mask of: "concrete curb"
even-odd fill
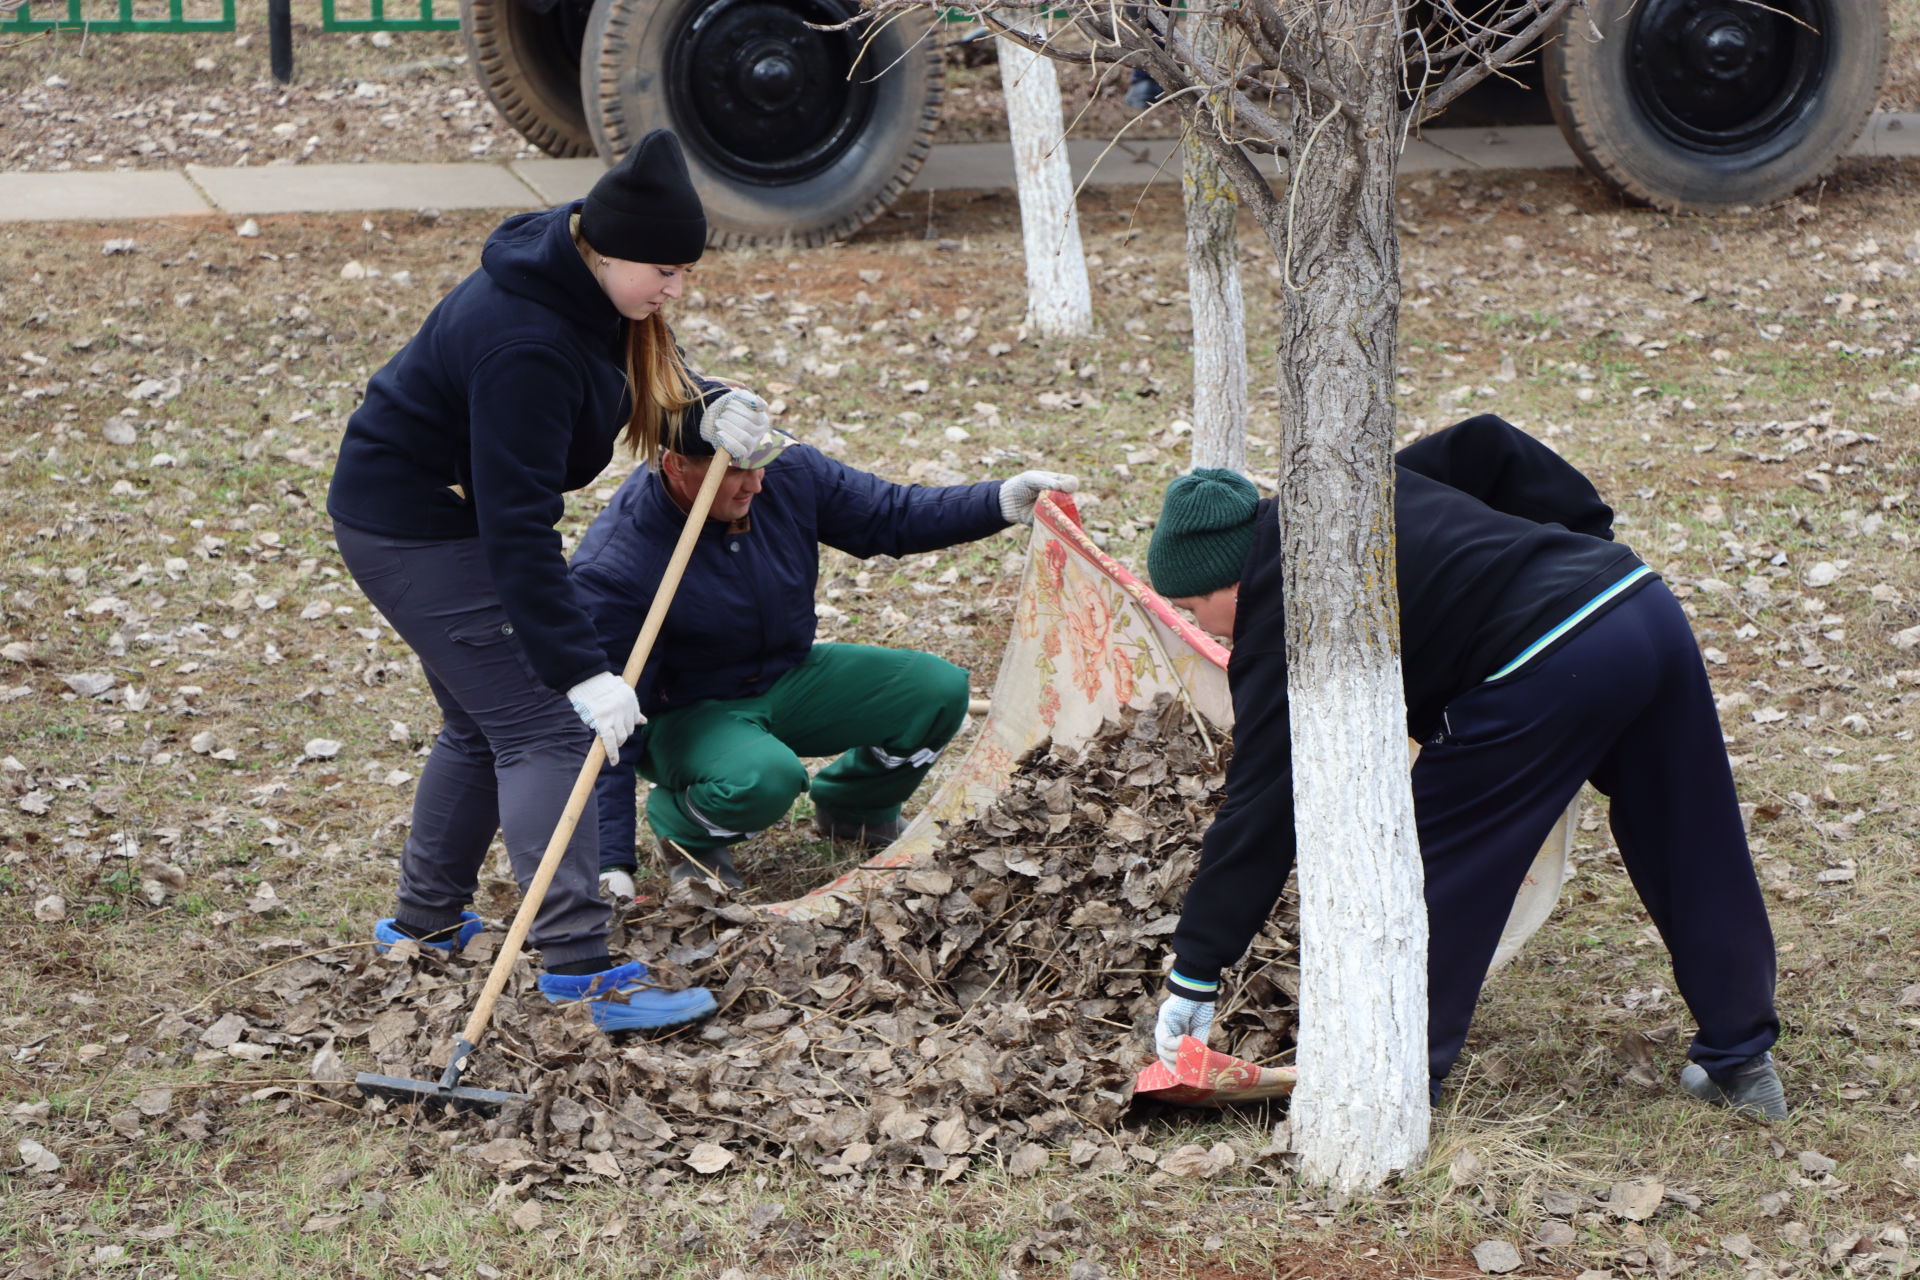
[[[222,168],[188,165],[185,169],[0,173],[0,222],[99,221],[218,214],[238,216],[434,208],[520,210],[557,204],[584,194],[603,168],[597,159],[425,164],[278,165]],[[1548,169],[1578,166],[1557,129],[1550,126],[1435,129],[1410,140],[1400,166],[1403,174],[1464,169]],[[1115,186],[1179,180],[1178,142],[1164,139],[1129,142],[1073,141],[1067,151],[1076,181]],[[1015,179],[1011,151],[1005,143],[946,144],[935,148],[910,191],[1009,188]],[[1871,118],[1851,155],[1920,157],[1920,113],[1881,113]],[[1261,163],[1269,174],[1278,171],[1270,158]]]

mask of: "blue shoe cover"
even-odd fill
[[[701,1021],[717,1011],[717,1001],[710,991],[701,986],[673,992],[646,984],[648,967],[640,962],[629,962],[599,973],[575,976],[544,974],[538,979],[538,987],[551,1003],[561,1004],[589,1000],[595,1025],[606,1032],[669,1029]]]
[[[413,939],[399,930],[393,917],[376,922],[374,933],[377,953],[384,954],[403,941],[417,941],[420,948],[436,950],[450,955],[463,948],[485,928],[482,919],[472,911],[462,911],[457,935],[451,940],[426,941]]]

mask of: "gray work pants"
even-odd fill
[[[416,788],[411,827],[402,853],[396,919],[425,932],[453,927],[477,890],[479,872],[496,829],[502,832],[515,877],[524,891],[538,865],[593,740],[566,697],[540,682],[506,619],[478,540],[419,541],[373,534],[335,523],[335,540],[357,585],[419,657],[444,719]],[[580,821],[531,929],[530,940],[548,967],[607,954],[608,909],[598,895],[598,838],[591,811]]]

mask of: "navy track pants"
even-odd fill
[[[1589,781],[1610,800],[1609,821],[1631,881],[1671,954],[1677,988],[1699,1025],[1688,1056],[1717,1078],[1772,1046],[1780,1030],[1774,1007],[1775,957],[1770,925],[1749,854],[1710,684],[1686,615],[1664,584],[1654,580],[1625,598],[1565,643],[1504,679],[1476,686],[1448,704],[1441,733],[1423,747],[1412,775],[1430,926],[1430,1073],[1437,1089],[1463,1048],[1478,994],[1506,917],[1534,856],[1582,782]]]

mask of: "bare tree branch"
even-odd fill
[[[1538,4],[1535,19],[1519,32],[1493,48],[1477,54],[1472,62],[1459,67],[1445,78],[1435,91],[1422,95],[1415,105],[1414,114],[1421,120],[1430,118],[1513,58],[1525,52],[1537,38],[1575,6],[1585,11],[1585,0],[1547,0]]]

